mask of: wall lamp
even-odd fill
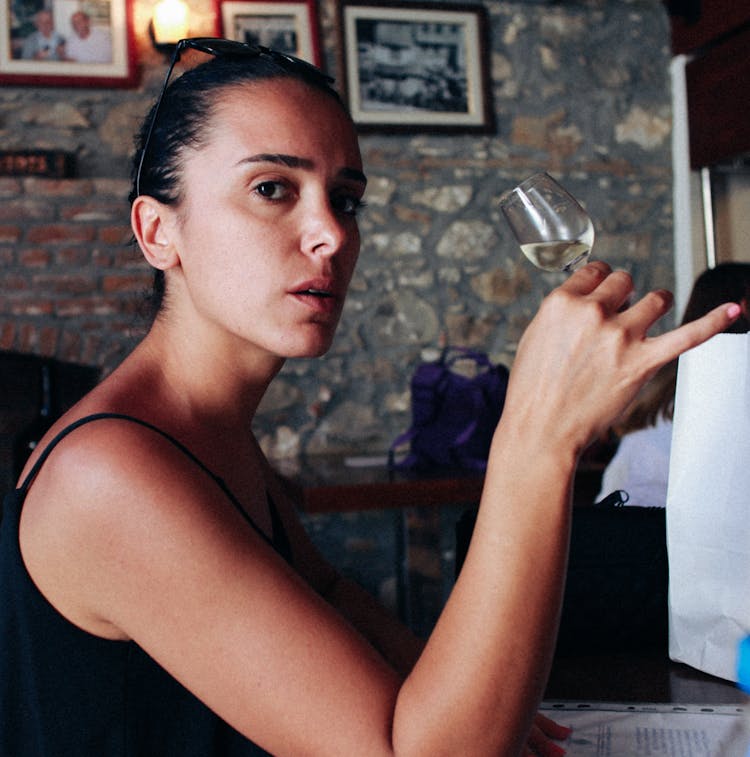
[[[189,20],[189,8],[183,0],[161,0],[154,6],[152,16],[149,26],[149,35],[155,49],[162,54],[168,55],[172,54],[178,41],[188,36]]]

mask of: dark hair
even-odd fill
[[[723,303],[745,301],[750,305],[750,263],[731,262],[720,264],[703,272],[695,281],[681,323],[687,323],[698,319]],[[615,432],[620,435],[655,425],[660,416],[669,420],[673,417],[678,360],[674,360],[662,367],[642,389],[636,400],[615,425]],[[743,314],[726,329],[724,333],[745,333],[750,331],[750,323]]]
[[[136,179],[143,149],[148,140],[148,152],[141,168],[140,190],[167,205],[179,203],[181,194],[180,180],[182,156],[186,148],[198,149],[206,138],[215,101],[228,89],[248,83],[273,79],[290,79],[300,81],[334,99],[341,107],[345,117],[350,118],[348,111],[338,93],[319,76],[312,76],[302,67],[286,66],[266,54],[255,57],[222,55],[213,57],[179,76],[168,86],[159,105],[158,116],[149,138],[149,130],[157,104],[152,105],[136,136],[136,148],[132,168],[129,201],[133,202],[137,195]],[[153,319],[162,309],[165,291],[164,271],[155,268],[152,291],[148,299],[148,309]]]
[[[750,263],[736,262],[729,262],[720,264],[706,270],[696,279],[683,316],[683,324],[697,319],[724,302],[734,302],[739,303],[743,300],[750,300]],[[750,324],[743,314],[727,329],[725,333],[744,333],[750,330]]]

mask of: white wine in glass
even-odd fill
[[[532,176],[504,195],[500,201],[502,211],[525,255],[533,264],[544,270],[571,272],[588,260],[594,240],[594,229],[590,217],[573,196],[546,173],[539,173]]]

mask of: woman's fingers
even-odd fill
[[[741,313],[739,305],[725,305],[696,321],[658,336],[650,337],[649,330],[673,306],[671,293],[661,290],[651,292],[627,309],[621,309],[632,294],[633,284],[630,275],[623,271],[612,272],[606,264],[597,262],[585,266],[571,275],[558,289],[547,297],[521,339],[508,386],[508,400],[503,416],[506,429],[517,421],[527,434],[537,431],[549,444],[573,445],[580,450],[614,420],[633,398],[638,390],[661,366],[727,328]],[[529,417],[534,419],[533,428],[529,428]]]
[[[588,265],[573,274],[554,292],[547,297],[521,340],[514,365],[508,390],[509,402],[504,417],[518,412],[524,424],[529,413],[535,413],[536,422],[550,443],[565,443],[572,439],[579,445],[586,445],[594,435],[601,433],[632,399],[642,383],[662,365],[728,327],[741,313],[739,305],[725,305],[698,320],[662,335],[649,337],[648,332],[673,304],[671,294],[662,290],[651,292],[623,311],[622,306],[632,294],[633,287],[630,275],[623,271],[611,272],[607,265],[599,262]],[[546,418],[535,398],[545,397]]]
[[[609,265],[601,261],[593,261],[572,273],[558,288],[573,294],[583,295],[588,294],[599,286],[602,281],[611,273],[611,269]]]
[[[596,261],[574,273],[559,289],[598,301],[607,313],[613,314],[624,330],[635,341],[642,341],[648,352],[661,364],[668,362],[683,352],[707,340],[712,336],[725,330],[741,315],[741,306],[736,303],[729,303],[716,309],[702,318],[654,338],[647,338],[648,330],[671,309],[674,300],[671,292],[663,289],[651,291],[633,305],[619,312],[630,296],[633,288],[631,276],[625,271],[611,271],[606,264]],[[578,273],[584,274],[577,278]]]
[[[564,740],[570,735],[571,729],[565,726],[560,725],[537,712],[527,742],[528,753],[542,757],[561,757],[567,751],[553,740]]]
[[[600,303],[608,313],[616,312],[627,302],[633,291],[632,277],[626,271],[620,270],[612,271],[609,265],[601,261],[594,261],[573,273],[558,289],[562,292],[566,292],[572,295],[588,297]]]
[[[716,308],[701,318],[683,325],[672,331],[646,340],[645,346],[657,355],[660,363],[668,362],[687,350],[699,345],[715,335],[724,331],[740,316],[742,311],[740,305],[736,303],[727,303]]]
[[[547,737],[560,740],[564,740],[570,736],[572,730],[569,726],[565,726],[538,712],[535,716],[534,723]]]
[[[625,330],[636,338],[644,338],[651,327],[672,308],[673,297],[670,291],[661,289],[649,292],[637,302],[619,314],[618,318]]]

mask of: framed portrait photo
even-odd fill
[[[221,0],[222,35],[226,38],[252,44],[258,44],[296,56],[317,66],[321,66],[321,57],[315,0],[305,0],[301,2],[287,2],[283,0]]]
[[[43,86],[133,87],[136,82],[135,49],[127,0],[0,0],[0,83]]]
[[[345,93],[354,121],[361,130],[487,132],[495,128],[490,95],[486,36],[487,30],[486,8],[479,5],[453,5],[441,3],[373,2],[342,0],[340,7],[340,24]]]

